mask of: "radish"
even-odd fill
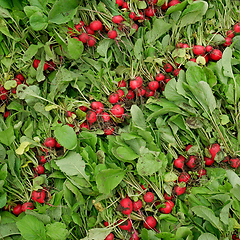
[[[43,156],[39,157],[41,158],[40,161],[41,164],[45,164],[47,161],[45,157]]]
[[[153,17],[155,15],[156,11],[157,10],[151,7],[144,9],[144,12],[147,17]]]
[[[186,43],[185,42],[182,46],[182,48],[190,48],[190,46]]]
[[[133,91],[134,90],[140,87],[139,82],[136,80],[131,80],[130,83],[130,87]]]
[[[132,100],[135,96],[134,92],[132,90],[128,90],[128,92],[126,96],[127,99]]]
[[[91,26],[86,26],[85,28],[87,33],[91,35],[94,35],[95,34],[95,30],[94,32],[90,27]]]
[[[230,159],[229,162],[230,166],[234,168],[238,168],[240,166],[240,162],[239,158],[233,158],[235,159]]]
[[[22,210],[22,206],[19,202],[15,207],[14,206],[12,212],[16,215],[18,215],[22,213],[23,211]]]
[[[162,10],[165,11],[168,9],[169,5],[169,4],[165,2],[161,7]]]
[[[122,87],[126,87],[126,81],[124,80],[122,80],[118,82],[118,86],[119,88]]]
[[[96,20],[92,22],[91,22],[89,26],[90,26],[91,30],[96,31],[97,31],[101,30],[103,26],[102,25],[101,21],[97,20]]]
[[[79,109],[84,112],[86,112],[88,108],[84,106],[80,106]]]
[[[136,23],[132,23],[134,24],[131,26],[131,28],[136,30],[137,33],[139,27],[138,26]]]
[[[179,69],[175,69],[173,72],[173,74],[176,78],[177,77],[181,69],[182,68],[177,68]]]
[[[86,116],[87,122],[91,124],[97,121],[97,116],[95,112],[93,111],[88,111],[87,115]]]
[[[121,219],[117,222],[119,223],[123,222],[123,223],[119,225],[119,227],[120,229],[130,231],[132,227],[131,221],[128,219],[125,221]]]
[[[168,83],[171,79],[171,77],[170,76],[166,76],[165,81],[163,82]]]
[[[131,200],[129,198],[125,198],[121,200],[120,203],[121,206],[123,210],[122,211],[123,214],[126,215],[130,215],[133,209],[133,205]]]
[[[89,127],[87,122],[85,122],[87,121],[83,122],[80,126],[81,131],[84,127],[85,128],[89,130],[90,130],[90,127]]]
[[[107,33],[109,34],[107,34],[110,39],[115,39],[117,37],[117,33],[116,30],[112,30]]]
[[[83,29],[82,28],[81,24],[75,24],[75,26],[74,26],[77,31],[79,32]]]
[[[228,156],[224,157],[225,158],[221,161],[225,163],[229,161],[230,157]]]
[[[88,43],[86,42],[90,39],[89,38],[88,34],[84,32],[85,33],[83,33],[79,36],[79,40],[85,44],[86,43]]]
[[[123,90],[122,89],[118,89],[116,92],[118,95],[120,100],[122,101],[123,100],[124,96],[125,95]]]
[[[206,175],[206,170],[205,169],[201,169],[197,171],[199,178],[200,178],[204,175]]]
[[[61,148],[62,147],[57,141],[55,147],[57,148]]]
[[[91,36],[89,36],[89,40],[87,42],[88,46],[91,47],[95,46],[96,42],[96,41],[95,37]]]
[[[183,182],[188,183],[189,182],[191,178],[189,174],[185,172],[182,172],[178,179],[179,184],[180,183]]]
[[[182,158],[178,157],[178,158],[174,160],[174,165],[176,168],[183,169],[184,164],[184,160]]]
[[[174,207],[174,203],[173,202],[169,200],[169,202],[168,200],[165,204],[164,202],[164,207],[159,208],[159,210],[161,213],[168,214],[171,212],[173,207]]]
[[[20,73],[16,75],[16,78],[20,80],[22,82],[25,80],[24,76]]]
[[[123,0],[116,0],[116,4],[120,6],[119,7],[123,5]]]
[[[192,58],[188,61],[196,62],[196,58]]]
[[[103,111],[104,107],[102,103],[98,101],[94,102],[92,102],[90,106],[91,106],[92,109],[96,111],[95,112],[98,114],[101,114]]]
[[[148,86],[145,90],[145,96],[148,98],[152,96],[154,96],[155,92],[155,91],[150,90]]]
[[[159,73],[155,76],[155,80],[158,81],[164,81],[165,79],[165,75],[163,73]]]
[[[112,93],[109,97],[109,102],[112,104],[114,104],[118,102],[119,100],[119,95],[116,93]]]
[[[56,66],[56,64],[51,60],[49,61],[48,62],[48,70],[50,71],[54,71]]]
[[[142,208],[142,204],[143,205],[141,200],[140,199],[135,202],[133,202],[133,211],[137,212],[138,211]]]
[[[136,16],[137,15],[133,12],[131,12],[130,11],[129,16],[130,19],[134,19]]]
[[[72,112],[71,111],[67,111],[65,114],[66,117],[71,117],[72,116]]]
[[[38,68],[40,61],[41,60],[35,59],[33,62],[33,66],[36,70]]]
[[[204,55],[206,51],[205,47],[201,45],[195,45],[193,48],[193,53],[198,56],[200,55]]]
[[[143,190],[145,190],[150,187],[149,186],[149,185],[145,188],[146,187],[142,184],[140,185]]]
[[[75,126],[72,124],[67,123],[67,125],[71,127],[72,128]]]
[[[123,20],[124,22],[124,18],[120,15],[116,15],[118,16],[113,16],[112,21],[117,24],[120,24]]]
[[[179,42],[176,44],[177,49],[178,48],[182,48],[183,47],[183,43]]]
[[[210,166],[214,163],[214,159],[206,157],[204,157],[205,164],[206,166]]]
[[[110,112],[111,110],[112,115],[118,118],[121,118],[123,116],[124,112],[124,108],[122,107],[120,106],[122,105],[115,105],[111,108]]]
[[[175,189],[173,190],[178,196],[184,194],[186,190],[186,187],[181,187],[177,185],[173,188]]]
[[[146,229],[154,229],[156,225],[156,221],[154,217],[152,216],[148,216],[145,220],[145,222],[143,224]]]
[[[164,199],[167,200],[172,200],[173,198],[172,194],[170,197],[167,193],[164,193]]]
[[[159,88],[159,84],[158,81],[153,81],[149,82],[148,86],[150,90],[155,91]]]
[[[169,63],[168,63],[164,65],[164,70],[168,73],[170,73],[173,69],[172,65]]]
[[[226,37],[233,38],[235,37],[234,31],[233,33],[233,30],[230,30],[228,31],[227,31],[226,35],[228,36]]]
[[[196,156],[192,155],[189,157],[188,163],[187,161],[186,164],[189,168],[194,168],[196,165]]]
[[[143,83],[143,79],[139,76],[138,76],[134,79],[136,79],[136,82],[137,80],[140,86],[141,87]]]
[[[42,165],[38,165],[35,169],[34,167],[35,172],[39,174],[39,175],[44,174],[45,169]]]
[[[45,202],[45,191],[43,189],[36,191],[34,190],[32,193],[31,197],[34,202],[43,203]]]
[[[106,112],[105,112],[102,114],[103,122],[109,122],[110,120],[110,115]]]
[[[205,49],[207,53],[208,52],[209,53],[210,52],[214,49],[213,48],[211,45],[207,45]]]
[[[134,231],[131,238],[129,239],[132,240],[139,240],[139,235],[137,231],[137,230],[134,229]]]
[[[110,233],[110,235],[109,233],[105,239],[106,240],[113,240],[114,238],[114,237],[113,233]]]
[[[228,37],[227,38],[226,36],[225,41],[223,44],[224,47],[227,47],[231,45],[232,43],[232,38]]]
[[[216,155],[220,150],[220,145],[218,143],[214,143],[209,150],[210,153],[212,157],[212,159],[214,159]]]
[[[9,111],[5,111],[4,116],[5,119],[11,115],[11,112]]]
[[[222,53],[219,49],[216,49],[212,50],[212,51],[209,56],[210,56],[211,59],[215,61],[217,61],[221,59],[222,57]]]
[[[147,0],[148,4],[151,5],[157,5],[155,4],[159,1],[157,0]]]
[[[191,145],[187,145],[186,150],[187,151],[193,146]]]
[[[22,211],[24,212],[28,209],[29,210],[33,210],[34,208],[34,206],[32,202],[27,202],[23,204],[22,207]]]
[[[169,2],[168,5],[169,7],[174,6],[177,4],[181,3],[181,1],[177,0],[173,0]]]
[[[114,127],[107,127],[109,128],[105,128],[104,131],[105,135],[112,135],[114,132]]]
[[[143,198],[146,203],[150,203],[153,202],[154,198],[154,194],[151,192],[146,192],[146,193],[143,197]]]
[[[125,8],[129,10],[129,7],[127,2],[123,2],[122,7],[123,8]]]
[[[55,147],[56,143],[56,142],[55,138],[51,137],[49,138],[47,138],[44,143],[45,146],[49,148],[51,148]]]
[[[146,92],[145,88],[140,87],[142,88],[137,89],[137,96],[144,96]]]
[[[107,227],[109,226],[109,223],[106,221],[104,221],[104,226]]]
[[[235,33],[240,33],[240,23],[237,23],[235,24],[233,29]]]

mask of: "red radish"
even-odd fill
[[[90,128],[87,122],[85,120],[80,126],[81,131],[84,127],[85,128],[89,130],[90,130]]]
[[[124,96],[125,95],[123,90],[119,89],[115,92],[118,94],[120,100],[122,101],[122,100]]]
[[[45,169],[42,165],[38,165],[35,169],[34,167],[35,172],[39,174],[39,175],[44,174]]]
[[[126,81],[124,80],[122,80],[118,82],[118,86],[119,88],[122,87],[126,87]]]
[[[165,75],[163,73],[159,73],[155,76],[155,80],[158,81],[164,81],[165,79]]]
[[[186,162],[186,165],[190,168],[194,168],[196,165],[196,156],[192,155],[188,158],[190,159]]]
[[[164,70],[168,73],[170,73],[173,69],[172,65],[169,63],[168,63],[164,65]]]
[[[96,20],[92,22],[91,21],[90,26],[91,30],[96,31],[101,30],[103,26],[102,25],[101,21],[97,20]]]
[[[109,233],[111,234],[108,234],[106,238],[103,240],[113,240],[114,238],[114,237],[113,233]]]
[[[227,156],[221,161],[225,163],[229,161],[230,157],[228,156]]]
[[[110,116],[107,112],[103,112],[102,114],[103,122],[109,122],[110,120]]]
[[[42,188],[41,190],[35,191],[33,191],[31,197],[34,202],[43,203],[45,202],[45,192]]]
[[[219,49],[216,49],[212,50],[212,51],[209,56],[210,56],[211,59],[215,61],[217,61],[221,59],[222,57],[222,53]]]
[[[97,116],[95,112],[93,111],[88,111],[87,115],[86,116],[87,122],[91,124],[97,121]]]
[[[182,172],[178,179],[179,184],[181,182],[189,183],[187,182],[189,182],[191,178],[189,174],[185,172]]]
[[[180,158],[175,159],[174,162],[174,166],[177,168],[182,169],[184,165],[184,160],[179,157]]]
[[[95,34],[95,30],[94,32],[90,27],[91,26],[86,26],[86,28],[85,28],[87,33],[91,35],[94,35]]]
[[[5,119],[12,114],[11,113],[10,111],[9,111],[5,111],[4,116]]]
[[[143,205],[141,200],[140,199],[135,202],[133,202],[133,211],[137,212],[138,211],[142,208],[142,204]]]
[[[36,70],[38,68],[40,61],[41,60],[35,59],[33,62],[33,66]]]
[[[218,143],[214,143],[209,150],[210,153],[212,157],[212,159],[214,159],[216,155],[220,150],[220,145]]]
[[[114,132],[114,127],[109,127],[105,129],[104,130],[105,135],[112,135]]]
[[[151,5],[157,5],[155,4],[159,1],[157,0],[147,0],[148,4]]]
[[[120,15],[116,15],[118,16],[113,16],[112,21],[117,24],[120,24],[123,20],[124,22],[124,18]]]
[[[71,111],[67,111],[65,114],[66,117],[71,117],[72,116],[72,112]]]
[[[165,203],[163,204],[166,206],[159,208],[159,210],[160,212],[165,214],[169,214],[172,210],[173,206],[174,208],[174,203],[173,202],[169,200],[170,201],[168,201]]]
[[[137,89],[137,95],[140,96],[144,96],[146,92],[145,88],[144,88],[140,87],[142,88]]]
[[[131,12],[130,11],[129,16],[130,19],[134,19],[136,16],[137,15],[133,12]]]
[[[123,8],[129,9],[128,3],[127,2],[123,2],[122,7]]]
[[[165,2],[161,7],[162,10],[165,11],[168,9],[169,5],[169,4]]]
[[[33,210],[34,208],[34,206],[32,202],[27,202],[23,204],[22,207],[22,211],[24,212],[28,209],[29,210]]]
[[[155,91],[150,90],[148,86],[145,90],[145,96],[149,98],[149,97],[154,96],[155,92]]]
[[[233,37],[235,36],[233,30],[229,30],[228,32],[227,30],[227,35],[226,33],[227,37],[231,38],[235,38]]]
[[[107,33],[109,34],[107,34],[110,39],[115,39],[117,37],[117,33],[116,30],[112,30]]]
[[[204,56],[206,63],[207,64],[209,60],[209,59],[208,55],[206,55]]]
[[[41,156],[40,162],[41,164],[45,164],[47,161],[45,157],[43,156]]]
[[[74,26],[77,31],[80,32],[82,28],[82,25],[80,24],[75,24],[75,26]]]
[[[190,48],[190,46],[186,43],[185,42],[182,46],[182,48]]]
[[[181,3],[181,1],[177,0],[171,0],[168,4],[169,7],[174,6],[177,4]]]
[[[184,43],[178,42],[176,45],[177,48],[182,48],[183,44]]]
[[[135,80],[131,80],[130,83],[130,87],[133,91],[134,90],[141,87],[139,81]]]
[[[12,212],[16,215],[18,215],[22,213],[23,211],[22,210],[22,206],[19,202],[15,207],[14,206]]]
[[[22,82],[25,80],[24,76],[20,73],[16,75],[16,78],[20,80]]]
[[[213,48],[211,45],[207,45],[205,49],[207,53],[208,52],[209,53],[210,52],[214,49]]]
[[[129,198],[125,198],[121,200],[120,203],[121,207],[123,208],[122,213],[125,215],[130,215],[133,209],[133,205],[131,200]]]
[[[91,47],[95,46],[96,42],[96,41],[95,37],[91,36],[89,36],[89,40],[87,42],[88,46]]]
[[[145,188],[146,187],[142,184],[140,185],[143,190],[145,190],[150,187],[149,186],[149,185]]]
[[[45,146],[49,148],[51,148],[55,147],[56,143],[56,142],[55,138],[51,137],[49,138],[47,138],[44,143]]]
[[[192,58],[188,61],[196,62],[196,59],[194,58]]]
[[[104,226],[107,227],[109,226],[109,223],[106,221],[104,221]]]
[[[81,106],[78,108],[84,112],[86,112],[88,108],[84,106]]]
[[[231,45],[232,43],[232,38],[228,37],[227,38],[226,36],[225,41],[223,44],[224,47],[227,47]]]
[[[233,29],[235,33],[240,33],[240,23],[237,23],[235,24]]]
[[[237,235],[235,234],[233,234],[232,237],[233,240],[238,240],[237,237]]]
[[[10,211],[10,205],[6,205],[2,208],[6,211]]]
[[[46,71],[49,67],[48,62],[45,62],[44,67],[44,71]]]
[[[119,95],[116,93],[112,93],[109,97],[109,102],[112,104],[114,104],[118,102],[119,100]]]
[[[89,39],[89,37],[87,33],[83,32],[79,37],[79,40],[85,44],[85,42],[86,44]]]
[[[148,86],[150,90],[155,91],[159,88],[159,84],[158,81],[153,81],[149,82]]]
[[[187,145],[186,150],[187,151],[193,146],[191,145]]]
[[[204,55],[206,51],[205,47],[201,45],[195,45],[193,48],[193,53],[198,56],[199,55]]]
[[[48,70],[51,71],[55,70],[56,64],[51,60],[49,61],[48,62]]]
[[[131,238],[129,239],[132,240],[139,240],[139,235],[137,231],[137,230],[134,229],[134,233],[133,233]]]
[[[132,90],[128,90],[128,92],[126,96],[127,99],[132,100],[135,96],[134,92]]]
[[[68,126],[72,128],[75,126],[72,124],[67,123]]]
[[[131,221],[128,219],[125,221],[121,219],[117,222],[119,223],[123,222],[123,223],[119,225],[119,228],[123,230],[127,230],[127,231],[131,230],[132,226]]]
[[[143,224],[146,229],[154,229],[156,227],[156,223],[157,223],[154,217],[152,216],[148,216],[145,220],[145,222]]]
[[[200,179],[203,175],[206,175],[206,170],[205,169],[201,169],[197,171],[197,172],[199,176]]]
[[[157,10],[151,7],[144,9],[144,12],[147,17],[153,17],[155,15],[156,11]]]
[[[123,5],[123,0],[116,0],[116,4],[120,6],[119,7]]]
[[[209,157],[204,157],[205,164],[206,166],[210,166],[214,163],[214,159],[208,158]]]
[[[171,79],[171,77],[170,76],[166,76],[165,81],[163,82],[168,83]]]
[[[173,188],[175,189],[173,190],[178,196],[184,194],[186,190],[186,187],[181,187],[177,185]]]
[[[137,82],[138,80],[140,87],[141,87],[143,83],[143,79],[139,76],[138,75],[135,79],[136,79]]]
[[[146,193],[143,197],[143,198],[145,202],[149,203],[153,202],[154,198],[154,194],[151,192],[146,192]]]
[[[94,102],[91,103],[91,108],[96,111],[97,114],[101,114],[103,111],[104,107],[102,103],[98,101]]]
[[[170,197],[167,193],[164,193],[164,199],[167,200],[172,200],[173,198],[172,194]]]
[[[118,118],[121,118],[123,116],[124,112],[124,108],[122,107],[120,106],[122,105],[115,105],[111,108],[110,112],[111,110],[112,115],[113,115]]]
[[[177,77],[181,69],[182,68],[177,68],[179,69],[175,69],[173,72],[173,74],[176,78]]]
[[[238,168],[240,166],[240,162],[239,158],[233,158],[235,159],[230,159],[229,162],[230,166],[234,168]]]

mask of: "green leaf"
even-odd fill
[[[41,12],[35,12],[32,16],[31,14],[30,20],[29,18],[30,24],[31,26],[34,31],[38,31],[46,29],[48,25],[48,20],[46,16],[46,15]]]
[[[9,80],[4,83],[4,88],[7,90],[11,90],[9,89],[13,88],[17,87],[17,83],[16,80]]]
[[[236,197],[240,202],[240,185],[236,184],[230,191],[232,195],[233,193],[234,197]]]
[[[120,158],[126,160],[130,160],[130,161],[135,159],[139,157],[131,148],[124,146],[126,147],[118,147],[116,150],[116,152]]]
[[[115,41],[112,39],[104,39],[100,41],[98,47],[97,46],[97,51],[100,55],[104,57],[107,56],[107,52],[110,47]]]
[[[0,7],[5,8],[12,9],[13,5],[12,7],[12,2],[8,0],[0,0]]]
[[[87,237],[86,237],[81,240],[96,240],[105,239],[107,236],[112,230],[107,228],[92,228],[94,229],[90,229],[88,232],[88,233]]]
[[[188,236],[192,236],[192,231],[188,228],[190,227],[179,227],[176,232],[176,238],[179,239],[183,238],[184,239]]]
[[[47,9],[46,8],[46,6],[49,1],[47,0],[29,0],[31,6],[35,6],[43,10]]]
[[[226,170],[227,176],[227,177],[229,180],[229,181],[233,187],[233,188],[238,185],[240,185],[240,177],[232,170]]]
[[[198,239],[199,240],[218,240],[218,238],[213,235],[214,234],[208,233],[202,233]]]
[[[10,33],[6,23],[5,24],[5,20],[4,19],[0,19],[0,32],[7,36],[8,37],[12,39],[14,39],[14,38]]]
[[[134,51],[135,57],[139,60],[141,59],[143,51],[142,45],[143,41],[143,39],[139,38],[136,42],[134,47]]]
[[[39,213],[36,212],[31,210],[27,210],[25,211],[26,215],[30,215],[35,217],[39,220],[45,224],[49,224],[51,221],[50,215],[49,217],[47,214]]]
[[[178,176],[173,172],[169,172],[165,174],[164,177],[164,181],[167,182],[173,182],[177,180],[178,178]]]
[[[154,42],[168,31],[172,28],[172,24],[170,24],[166,22],[161,18],[159,19],[157,19],[154,21],[152,30],[146,32],[145,38],[147,42],[148,43],[152,43]]]
[[[26,51],[23,56],[23,61],[30,61],[28,60],[32,59],[33,56],[35,56],[39,48],[43,47],[43,44],[39,42],[38,43],[37,45],[31,44]]]
[[[224,224],[228,225],[229,223],[229,211],[232,205],[232,201],[230,202],[222,208],[221,212],[220,213],[220,219]]]
[[[2,208],[6,205],[7,201],[7,194],[5,191],[4,193],[0,193],[0,208]]]
[[[66,173],[69,176],[81,175],[84,179],[88,178],[85,172],[85,163],[82,159],[81,155],[80,154],[73,151],[70,151],[67,155],[67,156],[59,160],[55,160],[55,162],[62,172]]]
[[[76,148],[77,144],[77,138],[76,134],[73,129],[69,126],[67,125],[63,125],[65,126],[58,127],[54,130],[54,134],[56,138],[60,145],[70,150],[72,150]]]
[[[165,14],[165,15],[169,15],[174,12],[178,11],[182,11],[186,6],[188,3],[188,1],[183,1],[182,3],[178,4],[175,5],[170,7],[171,8],[168,8],[166,13]]]
[[[45,228],[43,222],[39,221],[36,217],[29,215],[27,215],[17,222],[17,226],[20,231],[22,236],[27,240],[46,240],[46,235]]]
[[[71,57],[71,58],[75,60],[79,59],[83,52],[84,48],[83,43],[74,38],[69,38],[68,41],[68,50]]]
[[[211,88],[217,84],[217,78],[214,74],[214,73],[210,68],[206,67],[204,67],[203,70],[206,76],[208,84],[209,84]]]
[[[4,160],[6,156],[6,150],[2,144],[0,144],[0,160]]]
[[[186,77],[187,81],[190,86],[194,86],[195,88],[195,86],[198,82],[203,81],[207,82],[207,79],[205,74],[202,68],[198,66],[191,66],[187,69],[186,73]]]
[[[232,70],[231,62],[232,56],[232,49],[229,47],[227,47],[224,51],[222,56],[222,60],[223,72],[224,76],[233,78],[234,76]]]
[[[49,17],[48,17],[50,22],[58,24],[62,24],[72,20],[73,16],[76,14],[78,6],[79,1],[77,0],[58,0],[60,1],[56,1],[49,13]]]
[[[15,222],[13,223],[1,224],[0,227],[0,232],[2,240],[4,238],[8,239],[6,237],[14,235],[20,234],[20,233]]]
[[[136,105],[132,105],[131,109],[132,121],[134,125],[134,126],[139,127],[141,129],[145,129],[146,127],[146,123],[142,110]]]
[[[193,208],[192,206],[192,211],[199,217],[203,218],[203,219],[208,221],[216,228],[222,231],[223,231],[222,225],[218,217],[216,217],[212,209],[208,208],[204,206],[194,206]]]
[[[109,194],[114,188],[118,186],[123,179],[126,172],[121,169],[106,169],[99,172],[96,177],[96,181],[99,192],[106,194]]]
[[[5,130],[0,132],[0,142],[8,146],[10,146],[13,142],[15,139],[15,137],[13,127],[9,127],[9,128]]]
[[[56,222],[51,224],[46,225],[46,228],[47,234],[51,239],[58,240],[64,240],[66,239],[68,234],[69,234],[67,228],[66,230],[67,226],[64,223],[60,222]]]
[[[138,9],[143,9],[147,8],[147,5],[145,1],[138,1],[137,4]]]

